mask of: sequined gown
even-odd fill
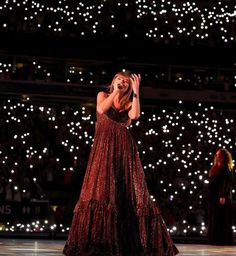
[[[92,148],[88,162],[87,168],[79,199],[74,209],[74,214],[69,234],[63,252],[66,256],[88,255],[111,256],[111,255],[122,256],[171,256],[179,253],[172,241],[158,207],[150,198],[145,179],[145,177],[136,145],[127,127],[129,121],[127,111],[120,112],[111,107],[106,114],[101,114],[97,113],[97,118],[96,129]]]

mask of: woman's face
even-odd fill
[[[219,162],[222,161],[223,161],[223,152],[220,150],[218,150],[215,155],[215,160]]]
[[[113,85],[115,87],[117,86],[120,90],[124,92],[127,91],[130,85],[130,79],[128,77],[121,75],[117,75],[114,80]]]

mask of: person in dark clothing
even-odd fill
[[[232,194],[233,172],[233,165],[232,156],[230,152],[226,149],[219,148],[214,156],[214,164],[210,169],[208,174],[210,179],[209,190],[208,220],[208,243],[216,245],[229,245],[233,243],[232,220]]]

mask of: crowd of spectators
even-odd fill
[[[58,104],[34,104],[29,101],[23,102],[12,100],[1,101],[0,112],[1,120],[0,137],[0,196],[2,205],[16,202],[29,205],[34,202],[47,201],[49,208],[47,219],[58,225],[69,226],[73,212],[73,208],[78,198],[93,138],[96,117],[94,106],[86,106],[86,102],[82,103],[64,105]],[[160,204],[168,226],[173,234],[178,235],[194,234],[204,236],[207,228],[207,214],[206,210],[208,179],[207,173],[212,163],[214,153],[218,147],[226,147],[236,160],[236,153],[235,112],[224,109],[219,110],[211,106],[198,103],[193,103],[190,108],[185,102],[162,104],[154,108],[143,107],[141,118],[128,128],[136,139],[152,198]],[[12,214],[6,222],[15,223],[24,221],[17,216],[17,220],[10,219],[16,215]],[[235,185],[232,192],[235,203]]]
[[[234,46],[236,37],[235,22],[235,4],[230,1],[218,1],[213,4],[206,1],[185,2],[181,1],[163,1],[158,5],[153,1],[119,1],[107,0],[94,3],[90,1],[45,1],[5,1],[0,6],[0,34],[2,39],[0,43],[0,83],[34,83],[40,86],[56,83],[65,86],[94,86],[102,88],[109,82],[115,71],[122,68],[141,73],[143,87],[191,90],[213,90],[223,92],[235,92],[236,77],[232,59],[229,65],[198,66],[178,65],[178,60],[176,65],[158,62],[150,63],[144,57],[142,62],[128,62],[126,57],[94,60],[71,59],[67,56],[63,58],[47,57],[43,55],[19,54],[9,53],[5,46],[1,49],[3,42],[11,43],[15,53],[17,38],[25,38],[31,42],[40,41],[36,46],[32,45],[30,49],[40,47],[43,40],[67,42],[66,48],[70,48],[74,39],[79,40],[88,39],[94,43],[96,39],[109,42],[104,47],[106,52],[109,46],[116,52],[120,43],[129,41],[135,55],[145,55],[145,51],[137,51],[136,45],[144,45],[148,51],[149,41],[157,45],[183,46],[187,45],[191,47],[204,45],[211,48],[219,45],[222,49]],[[92,143],[96,117],[94,106],[88,105],[84,101],[77,104],[35,103],[25,98],[21,101],[1,98],[0,107],[0,203],[0,215],[9,215],[1,218],[0,228],[26,221],[20,214],[14,219],[15,214],[10,214],[10,205],[16,203],[23,206],[22,213],[30,212],[30,204],[44,202],[50,210],[46,213],[50,225],[54,223],[64,228],[70,224],[74,205],[78,197]],[[144,107],[140,120],[133,123],[130,129],[137,141],[151,195],[161,206],[165,220],[172,233],[178,235],[187,235],[191,233],[204,236],[207,228],[207,217],[206,208],[208,179],[207,172],[211,165],[217,147],[226,147],[236,160],[235,112],[225,109],[219,109],[199,103],[192,103],[191,107],[182,102],[169,104],[163,103],[154,107]],[[42,50],[47,55],[50,50],[46,48]],[[41,205],[37,205],[38,219]],[[65,51],[64,44],[60,51]],[[148,53],[152,55],[152,47]],[[87,48],[86,55],[91,50]],[[235,188],[233,194],[235,203]]]
[[[235,92],[236,76],[235,69],[213,67],[166,65],[157,64],[151,66],[144,63],[123,63],[121,64],[110,61],[108,64],[104,61],[91,61],[73,60],[73,63],[67,62],[63,62],[55,58],[48,59],[44,58],[28,56],[23,57],[21,56],[0,56],[0,77],[1,81],[9,81],[14,80],[14,82],[19,81],[44,83],[61,83],[65,85],[88,86],[95,86],[102,87],[107,85],[108,81],[110,81],[115,69],[123,68],[133,70],[142,74],[142,83],[144,87],[160,88],[190,90],[210,90],[226,92]]]
[[[0,5],[0,32],[2,39],[0,43],[0,50],[6,53],[0,57],[0,80],[10,80],[69,83],[81,85],[104,85],[111,79],[114,69],[119,70],[123,68],[128,69],[132,68],[137,72],[141,71],[144,85],[159,88],[200,90],[235,91],[235,62],[232,52],[235,45],[236,33],[234,24],[235,16],[235,4],[231,1],[217,1],[213,4],[209,1],[201,1],[189,2],[173,0],[169,1],[164,0],[159,4],[147,1],[117,1],[109,0],[93,3],[86,1],[23,1],[19,3],[15,1],[6,1]],[[83,60],[75,58],[75,54],[92,57],[96,61],[84,64]],[[205,52],[194,50],[198,45],[206,45]],[[68,55],[59,58],[63,53],[68,54],[68,49],[72,49],[69,55],[76,59],[70,60]],[[181,61],[185,58],[191,60],[191,64],[182,65]],[[218,49],[206,58],[209,49],[214,47]],[[23,56],[6,55],[14,51]],[[32,56],[32,48],[35,53],[40,49],[40,54]],[[179,48],[175,46],[182,46],[182,54],[178,54]],[[162,53],[162,45],[169,45]],[[103,48],[98,47],[99,42],[105,44]],[[57,58],[53,55],[54,49],[59,49],[56,53]],[[225,49],[232,49],[228,53],[224,55]],[[21,43],[26,45],[26,49],[22,50]],[[18,39],[26,36],[26,40],[20,41]],[[105,60],[100,56],[107,56],[109,60]],[[194,64],[201,60],[201,65]],[[209,60],[212,66],[207,65]],[[131,54],[129,58],[125,55]],[[223,61],[219,60],[224,57]]]
[[[146,38],[159,42],[170,43],[170,44],[183,41],[193,44],[201,42],[214,45],[220,42],[231,42],[235,40],[235,28],[234,24],[235,10],[235,4],[230,1],[216,1],[213,5],[211,1],[200,1],[188,2],[176,0],[164,0],[159,4],[147,1],[129,1],[123,0],[119,1],[109,0],[96,1],[96,4],[89,1],[72,1],[68,0],[60,1],[46,1],[23,1],[19,3],[15,1],[4,1],[1,6],[0,13],[0,32],[10,34],[30,34],[42,36],[56,36],[68,38],[99,38],[108,39],[131,38],[135,39]]]

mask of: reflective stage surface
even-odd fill
[[[24,255],[25,256],[33,255],[34,256],[56,256],[62,255],[62,251],[65,241],[63,240],[54,240],[32,239],[33,240],[27,239],[5,239],[1,238],[0,241],[0,255],[3,256],[16,256],[16,255],[20,256]],[[236,245],[232,246],[213,246],[202,244],[176,244],[176,245],[180,252],[177,256],[193,256],[197,255],[208,256],[236,256]]]

